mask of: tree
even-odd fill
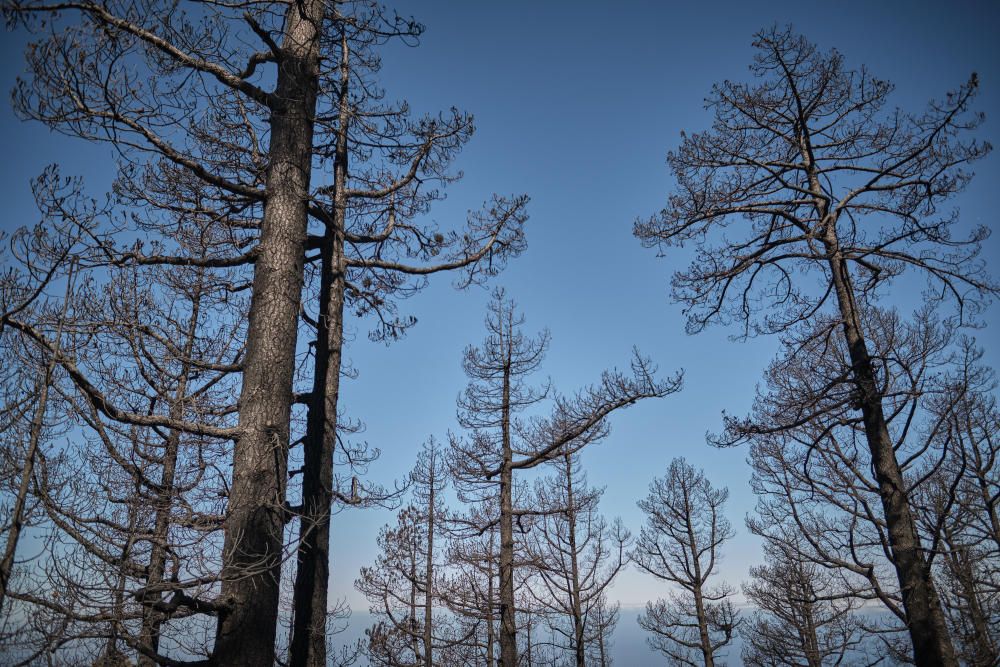
[[[557,474],[536,484],[540,515],[527,540],[528,559],[537,571],[540,584],[527,588],[539,608],[547,612],[550,627],[568,641],[568,646],[577,667],[589,664],[608,664],[602,648],[610,638],[617,618],[617,605],[608,604],[606,591],[627,562],[626,552],[632,538],[619,519],[610,525],[597,510],[603,491],[589,487],[581,470],[578,454],[565,456],[554,464]]]
[[[547,332],[531,340],[520,331],[524,320],[501,290],[495,291],[491,301],[486,321],[488,336],[481,347],[466,349],[463,366],[471,381],[458,402],[458,423],[471,433],[468,441],[453,439],[452,470],[461,499],[493,505],[485,516],[499,525],[499,591],[501,664],[505,667],[517,665],[517,637],[514,589],[515,552],[514,523],[538,511],[515,506],[514,471],[529,469],[576,452],[608,434],[607,416],[644,398],[661,397],[680,389],[680,375],[663,382],[655,380],[648,362],[636,354],[632,363],[633,377],[628,377],[618,371],[605,372],[599,384],[570,397],[555,395],[552,415],[523,422],[516,415],[546,398],[550,389],[532,389],[525,381],[540,366],[549,341]],[[483,533],[489,526],[469,524],[472,530]]]
[[[900,465],[893,451],[868,332],[864,325],[865,311],[882,288],[905,271],[926,275],[935,298],[953,300],[962,319],[970,315],[982,299],[998,290],[975,259],[986,229],[976,229],[965,240],[951,235],[958,215],[940,212],[939,206],[962,189],[972,175],[964,167],[985,155],[991,147],[964,137],[982,118],[967,110],[978,85],[976,77],[919,116],[885,108],[892,86],[871,76],[867,70],[849,70],[837,51],[826,54],[789,30],[769,29],[755,36],[754,84],[728,82],[715,86],[708,102],[715,116],[711,131],[683,136],[680,148],[667,157],[679,185],[658,217],[636,223],[635,231],[645,244],[666,246],[695,241],[698,256],[690,269],[674,275],[674,295],[687,306],[689,331],[697,331],[714,321],[740,320],[745,335],[783,331],[814,319],[830,305],[850,356],[850,369],[874,470],[917,665],[956,665],[938,594],[917,534]],[[819,284],[801,277],[818,274]],[[726,229],[724,238],[710,232]]]
[[[0,614],[2,612],[22,532],[28,523],[31,510],[30,486],[45,431],[54,425],[45,417],[62,339],[62,331],[72,299],[77,230],[63,226],[51,219],[33,228],[23,227],[10,239],[10,256],[4,256],[6,268],[0,279],[0,352],[5,370],[0,432],[7,442],[2,470],[3,481],[12,485],[13,505],[4,508],[2,526],[7,535],[0,563]],[[46,291],[58,279],[65,279],[65,293],[56,318],[55,352],[36,360],[38,353],[34,346],[13,333],[4,336],[6,326],[11,319],[25,317],[45,317]],[[60,198],[60,191],[66,189],[54,168],[49,168],[31,184],[44,216],[47,201]]]
[[[316,334],[311,388],[301,399],[308,404],[307,428],[303,437],[302,498],[291,663],[297,665],[324,666],[326,600],[328,585],[330,503],[372,501],[374,494],[366,490],[364,499],[349,496],[335,488],[332,470],[338,442],[338,408],[345,310],[375,319],[372,339],[395,340],[416,320],[397,317],[393,298],[420,290],[429,275],[442,272],[458,273],[456,285],[463,288],[494,276],[509,258],[523,251],[524,197],[506,199],[495,196],[484,212],[471,213],[465,229],[442,234],[438,227],[421,225],[417,219],[441,194],[427,185],[455,180],[448,172],[451,161],[472,134],[472,117],[457,111],[428,118],[413,118],[405,104],[386,104],[374,78],[379,65],[377,48],[389,40],[417,40],[423,28],[412,21],[403,21],[374,3],[365,3],[333,26],[329,48],[337,57],[330,81],[336,102],[328,116],[317,118],[318,153],[332,162],[333,183],[317,189],[309,213],[321,224],[320,233],[310,237],[307,247],[318,246],[319,265],[315,277],[318,304],[316,318],[305,318]]]
[[[437,650],[455,642],[445,631],[451,625],[444,617],[434,618],[434,607],[441,607],[438,589],[440,550],[440,526],[447,516],[442,495],[446,487],[448,474],[442,451],[433,438],[424,444],[410,477],[414,501],[398,514],[396,528],[383,530],[379,537],[380,554],[374,566],[363,568],[354,586],[370,600],[372,614],[378,619],[376,628],[369,632],[371,653],[374,659],[388,665],[424,665],[430,667],[435,663]]]
[[[60,380],[57,358],[63,328],[73,317],[73,264],[69,259],[76,239],[57,226],[40,224],[34,228],[22,228],[9,238],[4,235],[2,241],[9,241],[9,253],[3,253],[5,269],[0,279],[0,435],[4,444],[0,455],[0,537],[3,547],[0,557],[0,647],[12,660],[37,654],[38,637],[45,634],[42,623],[14,596],[8,598],[8,591],[17,592],[30,573],[33,561],[38,555],[38,538],[45,517],[34,491],[39,465],[51,451],[54,442],[67,431],[67,421],[55,386]],[[51,322],[57,343],[56,355],[40,349],[7,324],[12,319],[23,319],[36,323]],[[49,290],[63,281],[64,299],[51,298]],[[49,181],[43,177],[34,181],[35,190],[45,189]]]
[[[55,356],[66,379],[54,386],[61,409],[75,425],[76,435],[54,458],[41,455],[32,490],[47,518],[45,547],[33,572],[13,594],[37,613],[57,620],[41,649],[66,652],[72,661],[98,649],[105,659],[138,651],[140,665],[155,664],[155,656],[181,650],[191,656],[207,653],[198,621],[214,615],[209,592],[217,582],[222,518],[220,498],[227,484],[213,462],[226,457],[226,440],[215,437],[231,413],[233,357],[239,357],[238,334],[242,326],[218,317],[210,328],[204,323],[229,285],[200,266],[175,271],[117,272],[103,289],[82,288],[70,320],[61,325],[43,320],[34,328],[18,320],[15,325],[35,347]],[[136,424],[128,415],[100,409],[120,401],[146,408],[147,424]],[[197,423],[206,432],[195,435],[170,426]],[[46,333],[65,331],[67,353]],[[84,391],[78,379],[88,378]]]
[[[713,667],[717,653],[731,643],[738,623],[737,614],[729,598],[734,591],[724,583],[711,589],[707,583],[716,573],[723,543],[733,536],[733,530],[722,512],[729,493],[727,489],[715,489],[702,473],[679,458],[671,461],[666,475],[651,482],[649,495],[637,504],[647,517],[632,554],[633,561],[643,571],[681,588],[669,598],[647,603],[645,614],[639,617],[639,625],[652,634],[648,640],[651,646],[669,658],[673,664]]]
[[[498,522],[486,513],[490,508],[481,504],[472,507],[462,521],[465,525],[483,526],[484,530],[469,535],[453,534],[446,553],[448,568],[441,581],[441,596],[449,612],[456,617],[456,643],[451,648],[447,664],[485,665],[493,667],[497,664],[499,601],[497,585],[498,541]]]
[[[425,653],[420,644],[424,629],[422,607],[426,608],[430,588],[423,577],[426,564],[421,550],[427,543],[426,526],[421,519],[419,509],[411,505],[400,511],[394,528],[385,527],[378,538],[379,555],[372,567],[362,567],[356,586],[370,601],[372,614],[378,619],[375,627],[369,631],[369,654],[374,663],[398,667],[423,664],[433,653]]]
[[[6,524],[6,543],[0,563],[0,613],[2,611],[22,531],[27,522],[30,487],[43,438],[43,429],[47,427],[46,411],[49,406],[49,394],[62,342],[62,331],[72,299],[73,276],[71,268],[66,278],[67,286],[55,334],[55,351],[42,365],[35,389],[26,395],[15,395],[5,407],[6,424],[0,431],[8,435],[15,435],[17,422],[26,415],[28,406],[34,404],[23,455],[10,469],[22,468],[20,477]]]
[[[839,596],[836,574],[806,560],[792,549],[766,542],[764,552],[767,563],[750,569],[751,581],[742,585],[745,596],[757,608],[739,629],[745,643],[741,654],[744,664],[756,667],[800,666],[815,667],[844,664],[848,660],[857,661],[866,636],[854,614],[856,600]]]
[[[729,420],[723,443],[743,438],[751,442],[752,487],[758,496],[757,516],[747,519],[751,531],[763,537],[767,548],[794,552],[799,558],[836,575],[837,587],[826,595],[831,600],[880,601],[888,611],[877,625],[883,637],[906,632],[906,617],[892,561],[890,540],[864,435],[863,415],[858,414],[856,388],[850,378],[851,361],[844,342],[837,337],[833,318],[816,322],[816,329],[827,331],[827,339],[810,330],[783,340],[782,352],[767,370],[767,391],[759,394],[750,420]],[[974,459],[963,437],[956,437],[952,424],[968,382],[955,380],[981,374],[968,365],[972,358],[963,342],[956,345],[954,329],[938,322],[926,308],[907,323],[893,312],[870,309],[865,320],[886,408],[887,422],[920,538],[935,579],[943,574],[942,561],[950,559],[947,535],[970,517],[983,515],[979,509],[966,508],[958,489],[966,485],[970,470],[961,461]],[[891,642],[893,651],[910,660],[910,649]],[[860,619],[870,626],[877,616]],[[946,605],[951,591],[942,596]]]
[[[202,7],[194,18],[177,5],[151,6],[139,16],[123,3],[98,4],[84,1],[67,5],[39,2],[3,4],[8,19],[32,30],[48,24],[57,11],[81,17],[78,23],[60,20],[61,29],[29,51],[30,80],[21,84],[16,95],[18,111],[62,131],[90,140],[111,141],[125,154],[124,177],[130,176],[129,158],[146,167],[147,177],[158,171],[196,189],[211,190],[218,209],[261,211],[259,240],[250,252],[212,261],[254,265],[239,420],[226,525],[225,569],[214,655],[224,663],[271,665],[278,603],[276,568],[280,561],[284,494],[283,444],[287,447],[296,333],[302,277],[313,138],[319,70],[319,35],[326,4],[319,2],[292,3],[285,6]],[[260,65],[276,64],[271,92],[254,83]],[[258,130],[270,129],[268,147],[253,156]],[[267,46],[257,53],[243,45],[251,33]],[[226,165],[226,144],[238,155]],[[221,127],[211,128],[211,121],[233,118]],[[195,263],[193,258],[175,258],[175,263]],[[209,141],[213,129],[222,141]]]
[[[1000,658],[1000,637],[994,629],[1000,621],[1000,546],[997,511],[1000,500],[1000,460],[996,443],[996,433],[1000,418],[996,405],[994,372],[981,364],[982,353],[972,340],[964,339],[958,343],[952,367],[941,381],[942,388],[925,406],[941,426],[938,438],[943,455],[939,460],[924,465],[921,476],[928,479],[916,489],[913,500],[914,509],[923,533],[937,538],[931,547],[937,552],[935,574],[942,583],[942,600],[960,659],[968,665],[991,665]]]
[[[464,283],[492,273],[523,247],[524,198],[495,198],[486,212],[472,214],[465,232],[443,233],[411,222],[438,195],[424,184],[446,181],[449,157],[472,131],[466,115],[409,121],[404,108],[377,108],[378,92],[367,74],[378,68],[372,48],[389,39],[413,40],[420,28],[368,2],[239,3],[222,5],[155,3],[137,14],[128,3],[12,1],[3,4],[9,23],[43,35],[27,52],[30,75],[14,92],[17,111],[74,137],[112,144],[120,161],[113,199],[105,206],[61,211],[82,230],[93,255],[106,265],[227,267],[242,277],[231,289],[249,296],[238,418],[212,435],[234,440],[227,501],[221,587],[195,606],[218,617],[212,659],[231,664],[271,665],[278,617],[280,566],[289,553],[283,539],[289,514],[302,516],[296,589],[293,664],[323,664],[329,503],[338,497],[330,482],[336,426],[343,301],[381,318],[392,310],[384,295],[417,289],[427,273],[468,268]],[[314,320],[317,341],[300,512],[289,513],[288,468],[298,327],[307,265],[319,264],[320,317]],[[205,219],[214,245],[209,256],[194,256],[176,243],[172,226],[178,216]],[[166,423],[110,403],[99,407],[137,424]],[[173,422],[182,433],[206,434],[201,425]],[[332,186],[320,181],[324,169],[333,172]],[[349,172],[348,158],[368,166]],[[145,235],[153,236],[153,250],[142,247]],[[386,319],[390,333],[399,328]]]

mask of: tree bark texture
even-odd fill
[[[252,667],[272,667],[277,623],[291,406],[297,332],[301,295],[312,155],[313,128],[319,73],[319,37],[326,5],[320,0],[299,0],[288,5],[272,115],[266,202],[253,282],[246,342],[243,383],[239,403],[239,433],[234,447],[232,479],[225,529],[222,600],[226,607],[219,613],[214,656],[219,664]]]

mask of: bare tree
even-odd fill
[[[283,441],[287,447],[289,415],[306,221],[319,64],[319,28],[324,18],[325,2],[305,2],[283,5],[201,6],[195,19],[176,4],[154,5],[137,14],[127,3],[4,3],[7,19],[44,35],[56,12],[63,13],[59,29],[28,51],[31,76],[15,93],[18,110],[61,131],[89,140],[113,142],[124,158],[123,175],[176,174],[171,182],[185,181],[219,193],[220,208],[264,211],[258,224],[260,242],[251,251],[210,261],[253,265],[254,272],[239,420],[228,509],[225,580],[218,610],[217,659],[234,664],[265,665],[272,664],[278,598],[275,571],[280,558],[283,521],[279,511],[284,499]],[[260,66],[276,64],[272,91],[265,90]],[[268,127],[268,147],[255,155],[256,138]],[[248,35],[256,35],[262,51],[246,48]],[[223,147],[227,144],[239,153],[228,165]],[[211,120],[232,118],[225,128],[211,127]],[[174,263],[197,263],[193,257],[175,257]],[[222,130],[218,141],[207,141],[212,130]]]
[[[444,662],[448,664],[483,665],[494,667],[497,663],[499,612],[499,593],[497,585],[498,541],[498,521],[487,513],[490,508],[481,504],[470,508],[462,523],[483,526],[485,530],[477,531],[472,535],[454,534],[446,550],[447,572],[443,574],[440,584],[441,596],[449,612],[455,616],[457,628],[455,634],[457,641],[450,649]]]
[[[219,618],[212,658],[233,664],[271,664],[274,648],[285,525],[288,518],[287,485],[297,334],[306,264],[320,264],[320,316],[314,385],[304,481],[302,556],[293,662],[322,665],[325,595],[327,500],[338,497],[326,481],[335,426],[341,340],[339,314],[349,271],[361,280],[351,293],[359,310],[386,315],[385,294],[412,289],[430,272],[470,266],[469,279],[492,272],[521,247],[522,199],[495,199],[488,211],[473,215],[466,233],[441,233],[409,223],[435,196],[424,184],[444,180],[448,156],[472,131],[466,115],[408,122],[400,109],[376,108],[378,93],[362,70],[374,71],[371,48],[389,39],[411,40],[420,28],[367,2],[232,3],[224,5],[153,4],[137,14],[128,3],[54,2],[4,2],[8,22],[41,35],[28,52],[30,75],[14,92],[17,111],[72,136],[113,144],[121,163],[113,201],[84,210],[62,210],[83,229],[100,218],[102,227],[85,235],[96,257],[106,264],[230,267],[243,277],[231,287],[250,296],[237,424],[214,434],[235,440],[227,501],[221,590],[199,605]],[[194,256],[175,245],[170,225],[176,215],[210,218],[216,245],[208,257]],[[154,235],[153,250],[119,242],[138,233]],[[374,166],[349,173],[347,156]],[[354,221],[346,222],[348,201],[375,203],[356,206]],[[109,405],[135,423],[144,421],[119,405]],[[194,424],[175,424],[183,433],[205,433]],[[334,174],[332,187],[316,176],[329,167]],[[322,231],[310,236],[310,221]]]
[[[964,137],[982,118],[967,111],[978,84],[976,77],[919,116],[885,108],[892,86],[862,70],[848,70],[839,52],[824,53],[791,31],[774,28],[757,33],[752,84],[728,82],[715,86],[707,103],[715,115],[712,129],[683,137],[680,148],[667,157],[679,185],[660,215],[635,225],[635,233],[648,245],[668,246],[694,240],[699,251],[690,269],[674,275],[675,296],[688,306],[689,330],[697,331],[714,321],[740,320],[745,335],[787,330],[831,307],[850,356],[850,370],[875,475],[917,665],[956,665],[956,661],[939,600],[906,495],[906,483],[894,452],[863,311],[880,289],[905,270],[925,275],[938,298],[954,300],[961,318],[974,311],[980,298],[997,292],[975,257],[987,230],[977,229],[965,240],[951,235],[957,214],[942,213],[938,207],[963,188],[971,176],[965,167],[988,152],[989,146]],[[801,278],[808,272],[820,276],[819,282]],[[726,228],[725,237],[710,233]]]
[[[565,639],[577,667],[589,664],[608,664],[601,647],[608,642],[617,618],[617,605],[608,604],[606,591],[627,563],[626,552],[631,542],[631,536],[619,519],[610,524],[599,514],[598,507],[603,491],[589,487],[579,465],[579,455],[567,455],[553,463],[557,474],[535,484],[540,515],[526,541],[528,556],[538,574],[539,585],[526,587],[540,609],[545,610],[549,625]]]
[[[72,300],[73,272],[71,267],[66,277],[66,290],[55,333],[55,349],[44,363],[34,391],[25,395],[17,395],[6,406],[4,411],[10,420],[0,432],[12,434],[14,424],[33,406],[33,413],[27,433],[27,439],[23,455],[18,460],[21,473],[14,498],[13,506],[5,513],[6,542],[0,562],[0,612],[2,612],[21,534],[27,520],[30,487],[43,437],[43,431],[46,427],[46,411],[49,406],[49,393],[62,343],[62,329]]]
[[[959,342],[953,369],[945,375],[942,389],[925,407],[942,426],[938,439],[944,455],[941,460],[925,464],[920,472],[928,480],[916,489],[912,500],[923,534],[936,537],[936,575],[942,583],[942,599],[961,661],[971,665],[992,665],[1000,658],[1000,637],[994,629],[1000,622],[1000,542],[997,538],[997,510],[1000,499],[1000,460],[996,444],[996,434],[1000,420],[995,397],[996,385],[994,373],[980,364],[981,352],[971,340],[965,339]]]
[[[605,667],[614,664],[610,654],[613,644],[611,637],[620,617],[620,603],[611,604],[605,596],[592,608],[590,621],[592,625],[594,638],[588,658],[591,663]]]
[[[468,440],[453,439],[452,470],[461,499],[494,505],[485,516],[499,524],[499,583],[501,664],[505,667],[518,665],[514,586],[515,554],[514,523],[535,514],[537,510],[515,506],[514,472],[531,468],[573,453],[606,436],[609,430],[607,416],[644,398],[661,397],[680,389],[680,375],[663,382],[656,381],[648,362],[636,354],[632,364],[632,378],[617,371],[603,373],[600,383],[572,397],[555,396],[551,417],[520,420],[518,414],[545,399],[551,390],[530,388],[525,380],[539,368],[549,341],[547,332],[531,340],[520,331],[524,321],[501,290],[495,291],[486,320],[488,336],[481,348],[467,347],[463,365],[471,382],[459,400],[459,424],[470,432]],[[470,526],[472,530],[485,531],[488,526]]]
[[[53,434],[54,420],[46,418],[53,376],[57,370],[63,327],[71,304],[79,230],[50,219],[33,227],[21,227],[9,238],[0,233],[0,241],[9,242],[9,251],[0,253],[4,266],[0,279],[0,353],[4,370],[0,431],[5,441],[2,475],[5,486],[9,483],[12,502],[9,508],[4,502],[0,532],[7,533],[0,564],[0,614],[3,608],[22,533],[32,513],[30,487],[41,442]],[[16,319],[44,318],[55,314],[55,352],[48,355],[15,333],[4,335],[9,321]],[[77,188],[61,179],[55,167],[50,167],[31,183],[38,204],[45,216],[48,201],[75,197]],[[60,280],[66,284],[62,300],[48,298],[48,291]]]
[[[790,550],[809,563],[836,574],[837,587],[826,595],[830,599],[878,600],[891,613],[861,619],[886,638],[887,647],[904,659],[912,659],[911,649],[891,639],[893,634],[906,633],[906,616],[891,555],[891,544],[864,435],[863,416],[858,414],[856,389],[851,377],[849,352],[836,333],[836,320],[819,320],[813,329],[785,339],[782,353],[766,372],[768,391],[759,395],[751,420],[729,419],[724,443],[744,438],[751,442],[752,487],[758,496],[757,516],[747,519],[750,528],[776,550]],[[981,505],[968,509],[965,503],[982,497],[958,492],[970,486],[972,469],[963,462],[976,458],[952,426],[969,383],[956,379],[978,374],[968,364],[971,359],[965,344],[956,345],[953,329],[936,321],[927,308],[905,323],[895,313],[870,308],[864,321],[870,337],[893,446],[899,460],[920,541],[935,578],[944,573],[958,527],[971,517],[982,517]],[[955,588],[950,586],[942,597],[947,606]]]
[[[410,665],[433,665],[440,650],[456,642],[448,632],[452,625],[441,613],[435,620],[434,610],[442,607],[438,587],[441,544],[441,525],[447,517],[443,496],[448,476],[443,453],[433,438],[424,444],[410,477],[413,499],[398,515],[396,528],[385,528],[379,536],[380,553],[374,566],[363,568],[355,585],[369,600],[377,626],[369,631],[369,650],[372,659],[381,664],[397,666]]]
[[[814,667],[860,663],[866,635],[854,614],[857,603],[854,599],[840,596],[836,574],[803,558],[792,545],[765,543],[765,564],[750,569],[751,581],[743,585],[744,595],[757,608],[739,629],[744,642],[742,657],[745,664],[757,667],[801,666]],[[882,659],[876,659],[867,664],[875,664]]]
[[[735,591],[724,583],[710,588],[708,582],[716,574],[722,546],[734,533],[722,510],[729,494],[727,489],[715,489],[701,471],[697,471],[682,458],[672,460],[665,476],[651,482],[649,495],[637,503],[647,517],[631,558],[640,569],[681,588],[668,598],[647,603],[645,614],[639,617],[639,625],[652,634],[647,641],[674,664],[713,667],[717,654],[732,642],[738,623],[737,614],[729,598]]]
[[[62,356],[58,339],[51,341],[41,330],[17,325],[40,348],[58,356],[61,368],[77,374],[56,386],[61,404],[73,416],[78,435],[55,462],[43,457],[33,490],[47,516],[49,537],[32,585],[13,594],[38,610],[67,620],[51,638],[53,648],[84,651],[101,637],[104,657],[137,652],[142,665],[179,650],[191,656],[208,654],[197,621],[214,615],[212,590],[217,581],[225,476],[213,462],[227,456],[226,441],[207,434],[221,432],[232,411],[231,359],[240,355],[239,334],[243,326],[218,318],[210,329],[204,324],[229,282],[219,281],[201,266],[146,276],[131,269],[120,272],[101,290],[86,289],[65,328],[72,357]],[[101,395],[137,407],[145,403],[148,423],[142,426],[123,414],[101,412]],[[200,425],[207,433],[196,435],[170,427],[174,424]]]
[[[372,612],[377,619],[375,627],[369,630],[368,654],[375,664],[399,667],[424,664],[423,651],[421,646],[423,613],[421,609],[426,603],[427,585],[423,578],[426,565],[422,551],[427,543],[426,528],[418,508],[410,505],[399,512],[396,527],[384,528],[378,538],[379,555],[372,566],[362,568],[355,586],[370,600]]]
[[[333,92],[330,114],[317,117],[318,154],[332,164],[332,184],[316,189],[309,212],[321,231],[310,237],[306,247],[319,250],[306,261],[318,260],[315,278],[318,305],[316,317],[305,316],[315,336],[312,384],[301,400],[308,405],[307,429],[302,439],[304,450],[299,554],[295,588],[295,626],[290,657],[292,665],[324,666],[325,616],[328,579],[330,503],[376,501],[379,493],[365,488],[360,498],[336,486],[332,471],[338,442],[338,412],[345,311],[374,318],[373,339],[397,339],[415,319],[398,317],[393,297],[410,295],[424,285],[429,275],[444,272],[459,273],[455,283],[462,288],[497,274],[507,259],[523,250],[524,197],[509,199],[494,197],[487,210],[470,215],[466,229],[443,232],[433,226],[419,224],[419,217],[441,194],[429,185],[454,180],[447,170],[453,158],[473,132],[471,117],[456,111],[429,118],[412,118],[406,104],[386,104],[374,78],[379,68],[378,48],[390,39],[406,41],[418,38],[423,28],[412,21],[403,21],[375,3],[363,3],[333,26],[326,45],[337,65],[323,81]]]

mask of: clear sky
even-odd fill
[[[979,136],[998,144],[1000,112],[1000,3],[994,2],[608,2],[398,0],[398,11],[427,24],[420,47],[387,50],[382,81],[390,97],[406,98],[419,113],[459,106],[475,114],[478,133],[455,164],[467,175],[431,213],[446,228],[493,193],[531,195],[528,249],[498,280],[523,307],[529,332],[549,327],[553,343],[543,372],[565,393],[597,379],[604,368],[626,363],[635,344],[667,373],[683,366],[687,383],[682,393],[617,414],[610,439],[583,453],[591,484],[607,486],[602,509],[637,531],[642,521],[634,503],[673,457],[682,455],[732,492],[728,511],[738,535],[726,548],[721,575],[736,584],[758,560],[757,543],[743,528],[743,516],[753,508],[745,450],[715,450],[705,445],[704,434],[719,427],[721,411],[746,413],[763,369],[776,350],[776,339],[729,342],[730,330],[715,328],[697,336],[685,336],[679,307],[670,303],[667,284],[672,271],[688,263],[681,252],[659,259],[631,236],[632,221],[660,209],[673,184],[663,158],[678,143],[680,130],[702,130],[711,121],[701,102],[714,81],[746,78],[753,32],[775,23],[789,23],[821,47],[841,49],[851,66],[867,64],[875,75],[896,83],[895,104],[913,111],[979,72],[982,89],[975,106],[988,114]],[[423,438],[455,429],[455,398],[466,382],[460,367],[462,348],[481,341],[488,290],[453,291],[445,278],[401,307],[420,321],[404,340],[388,346],[368,342],[364,325],[356,325],[347,357],[361,374],[341,389],[346,411],[367,423],[366,439],[384,452],[371,475],[384,482],[405,475]],[[47,163],[60,161],[66,174],[83,174],[98,192],[111,179],[105,152],[16,121],[5,104],[0,112],[0,131],[6,156],[0,163],[5,230],[37,220],[26,181]],[[361,611],[367,606],[352,586],[359,567],[373,559],[376,533],[392,514],[381,511],[348,511],[334,518],[333,590]],[[979,162],[975,181],[957,200],[964,222],[996,226],[995,192],[1000,182],[1000,154]],[[640,605],[663,589],[632,570],[623,575],[614,593],[626,605]],[[1,85],[9,90],[21,65],[19,36],[7,34],[3,46]],[[996,343],[1000,312],[996,305],[987,314],[988,328],[976,333],[993,367],[1000,367]],[[988,241],[985,257],[995,264],[1000,257],[1000,234]]]

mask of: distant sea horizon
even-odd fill
[[[650,648],[646,642],[646,633],[638,625],[637,618],[644,608],[639,606],[631,607],[623,606],[620,610],[620,617],[612,638],[611,656],[616,667],[644,667],[664,664],[665,658]],[[353,611],[348,623],[348,627],[334,638],[333,645],[337,647],[353,643],[364,637],[364,631],[373,624],[373,617],[368,611]],[[725,656],[720,655],[720,663],[732,667],[742,667],[743,663],[740,657],[742,643],[737,636],[731,646],[724,650]],[[368,660],[363,658],[356,664],[360,667],[368,667]]]
[[[611,658],[615,667],[635,667],[660,666],[666,664],[666,658],[649,647],[646,641],[647,634],[638,624],[638,617],[644,610],[644,606],[624,606],[620,607],[620,617],[612,637]],[[375,618],[368,611],[353,611],[351,616],[347,621],[347,628],[333,638],[332,646],[338,650],[343,646],[354,643],[363,638],[365,630],[373,624]],[[737,634],[732,643],[716,655],[717,660],[716,664],[720,667],[744,667],[741,655],[743,644],[742,638]],[[870,618],[887,612],[872,608],[866,613]],[[368,667],[369,661],[362,657],[355,665],[359,667]],[[746,616],[752,611],[753,607],[741,606],[740,610]],[[878,665],[887,665],[898,664],[891,661],[883,661]]]

